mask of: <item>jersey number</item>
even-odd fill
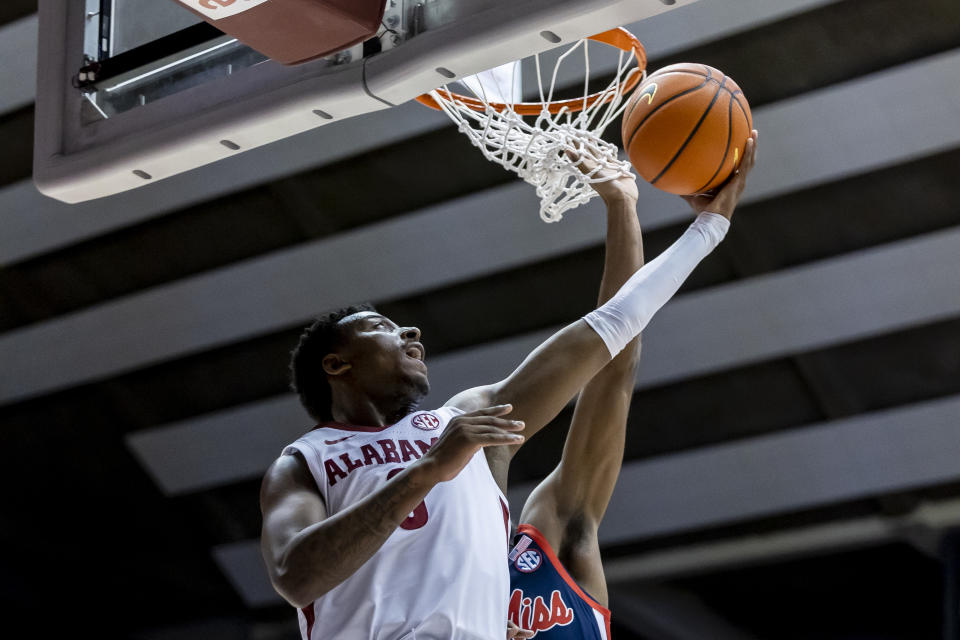
[[[406,519],[401,523],[400,527],[406,530],[415,530],[423,527],[428,522],[428,512],[425,502],[422,500]],[[388,474],[387,479],[390,479],[402,471],[404,467],[392,469]]]

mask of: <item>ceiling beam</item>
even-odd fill
[[[600,533],[601,544],[609,545],[734,523],[740,521],[960,480],[960,430],[960,395],[943,398],[803,428],[625,464]],[[528,484],[510,491],[511,506],[520,505],[534,485]]]
[[[131,192],[78,205],[68,205],[41,195],[29,180],[0,189],[0,209],[3,213],[4,233],[0,235],[0,265],[9,264],[232,192],[237,191],[327,164],[450,125],[448,120],[440,114],[411,103],[392,109],[325,126]],[[629,26],[644,42],[650,57],[663,56],[831,3],[838,0],[742,0],[736,3],[695,3]],[[19,60],[23,51],[32,52],[34,70],[36,66],[36,15],[23,19],[33,25],[13,40],[0,39],[0,51],[14,54],[1,56],[2,60]],[[12,82],[29,84],[29,101],[33,101],[35,73],[18,76],[19,68],[9,72]],[[34,41],[16,45],[30,32]],[[19,90],[15,102],[22,102],[28,95]],[[0,65],[0,72],[11,67]]]
[[[603,218],[583,211],[569,213],[561,224],[544,226],[536,218],[534,196],[521,182],[511,184],[390,220],[211,271],[4,334],[0,340],[0,402],[9,402],[57,390],[294,325],[321,311],[364,300],[394,299],[556,256],[603,242]],[[763,133],[762,159],[748,188],[747,199],[767,198],[960,145],[960,84],[953,81],[960,57],[958,50],[756,110],[755,119]],[[682,220],[687,214],[681,201],[647,187],[641,207],[646,225]],[[890,86],[900,87],[898,100],[889,100]],[[430,251],[411,251],[409,247],[429,247]],[[470,229],[472,233],[453,233],[454,229]]]
[[[624,586],[610,589],[610,607],[613,620],[647,640],[702,640],[706,638],[713,640],[755,640],[755,636],[735,627],[709,607],[695,594],[660,585],[637,585],[628,587]]]
[[[960,396],[954,396],[803,428],[625,464],[600,531],[600,545],[610,545],[717,526],[882,494],[956,481],[960,476],[960,430]],[[606,564],[610,583],[677,575],[691,568],[693,559],[719,567],[735,561],[775,557],[814,548],[818,553],[888,539],[890,524],[868,519],[827,529],[805,528],[795,533],[691,547],[689,559],[686,550],[638,557]],[[213,557],[250,606],[261,606],[279,601],[266,576],[256,539],[217,546]],[[911,517],[926,526],[950,527],[960,519],[959,507],[954,502],[920,508]],[[535,483],[528,483],[509,491],[512,512],[517,513]]]
[[[604,563],[605,573],[609,584],[669,580],[734,568],[778,562],[827,553],[833,553],[896,542],[912,542],[918,530],[931,536],[931,541],[939,540],[945,530],[960,526],[960,499],[923,502],[907,514],[896,516],[872,516],[847,519],[777,531],[745,535],[737,537],[656,550],[631,556],[615,558]]]
[[[645,332],[644,353],[637,380],[638,389],[864,338],[960,315],[955,272],[956,256],[960,254],[960,227],[684,295],[667,304]],[[300,435],[309,420],[292,394],[127,435],[127,444],[165,492],[172,494],[189,492],[260,475],[285,445]],[[434,387],[426,403],[435,407],[460,390],[501,379],[554,330],[548,329],[427,359]],[[710,332],[703,331],[704,318],[710,318]]]

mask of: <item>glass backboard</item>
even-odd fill
[[[360,44],[298,66],[284,66],[245,45],[172,0],[39,0],[40,43],[36,114],[34,179],[41,192],[65,202],[81,202],[136,188],[298,133],[376,110],[387,109],[456,79],[539,53],[616,26],[636,22],[696,0],[385,0],[383,20],[376,36]]]

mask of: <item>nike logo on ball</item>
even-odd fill
[[[355,437],[356,433],[339,439],[333,440],[324,440],[325,444],[330,445],[338,443],[350,438]]]
[[[648,104],[652,104],[652,101],[656,94],[658,87],[657,83],[650,83],[637,98],[637,103],[644,98],[648,99],[647,100]]]

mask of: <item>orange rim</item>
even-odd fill
[[[589,37],[589,40],[603,43],[633,54],[637,61],[637,68],[630,71],[622,84],[622,95],[629,93],[640,81],[647,61],[644,47],[634,35],[621,26]],[[546,103],[540,102],[521,102],[509,105],[504,103],[490,102],[489,106],[498,112],[510,108],[520,115],[539,115],[545,107],[552,114],[556,114],[565,108],[571,112],[576,112],[592,106],[603,98],[604,103],[612,100],[615,94],[601,91],[584,97]],[[444,90],[454,100],[461,102],[470,109],[481,112],[486,110],[487,104],[478,99]],[[422,94],[415,99],[426,106],[436,110],[442,110],[436,100],[429,94]]]

